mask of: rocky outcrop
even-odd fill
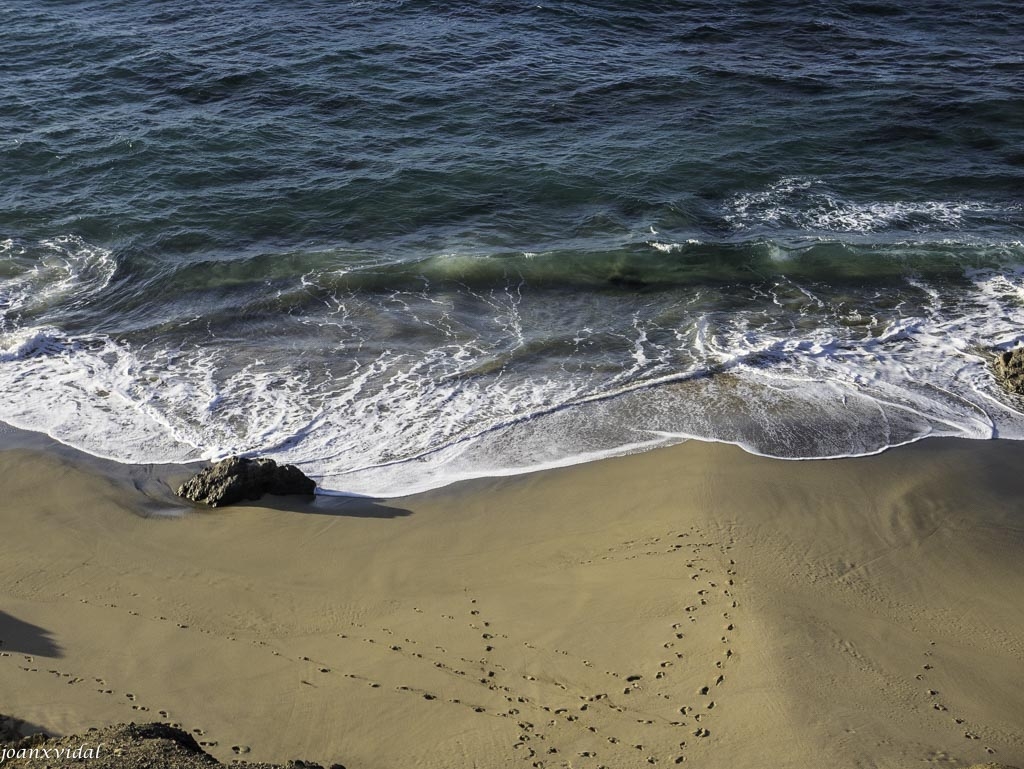
[[[135,724],[119,724],[99,729],[91,729],[82,734],[62,737],[50,737],[40,734],[22,738],[18,732],[21,721],[0,714],[0,765],[5,769],[40,769],[44,767],[87,767],[91,769],[238,769],[325,769],[321,764],[300,760],[292,760],[283,765],[233,760],[230,765],[223,764],[204,751],[189,733],[163,723]],[[974,765],[969,769],[1016,769],[1005,764],[988,763]],[[333,763],[327,769],[346,769],[343,764]]]
[[[233,456],[203,470],[180,486],[177,492],[178,496],[215,507],[222,506],[246,500],[257,500],[265,494],[286,495],[313,495],[317,484],[293,465],[279,465],[273,460],[265,458],[252,459]]]
[[[1001,382],[1006,389],[1013,393],[1024,395],[1024,346],[1013,350],[998,353],[993,363],[993,369],[997,379]]]
[[[57,738],[38,735],[5,744],[0,739],[0,748],[7,757],[2,763],[3,769],[37,769],[48,766],[68,767],[81,765],[90,769],[212,769],[225,766],[204,751],[188,732],[160,723],[141,724],[123,724],[91,730],[83,734]],[[294,760],[284,766],[261,763],[231,762],[230,769],[324,769],[320,764]],[[330,769],[346,769],[340,764],[332,764]]]

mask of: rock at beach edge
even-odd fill
[[[993,369],[996,377],[1009,392],[1024,395],[1024,346],[1013,350],[998,353],[993,363]]]
[[[278,465],[274,460],[266,458],[249,459],[244,457],[232,456],[201,471],[179,487],[176,495],[197,502],[203,502],[214,508],[246,500],[257,500],[265,494],[286,495],[314,495],[316,483],[293,465]]]

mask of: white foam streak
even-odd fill
[[[670,253],[682,251],[688,247],[696,245],[700,245],[700,241],[696,239],[688,239],[684,242],[680,243],[673,242],[647,241],[647,245],[663,253]]]

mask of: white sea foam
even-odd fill
[[[20,329],[3,337],[0,341],[0,363],[21,360],[32,357],[50,355],[58,355],[64,352],[69,346],[67,342],[56,329],[42,328],[32,328],[28,329]]]
[[[905,230],[915,232],[959,230],[972,216],[987,216],[999,218],[1021,213],[1021,205],[999,206],[979,201],[882,201],[862,202],[847,200],[829,190],[824,181],[797,177],[786,177],[760,191],[739,194],[729,201],[724,218],[739,230],[755,227],[787,227],[814,232],[874,233],[892,230]]]
[[[700,241],[696,239],[689,239],[681,243],[673,242],[647,241],[647,245],[655,249],[664,253],[670,253],[684,250],[690,246],[699,245]]]

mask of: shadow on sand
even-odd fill
[[[49,631],[18,619],[0,610],[0,651],[15,652],[46,657],[58,658],[63,656],[63,650],[53,639]]]
[[[250,506],[303,514],[382,519],[391,519],[409,516],[413,514],[411,510],[391,505],[385,500],[367,497],[319,494],[312,498],[266,495],[257,501],[240,503],[234,507]]]
[[[0,745],[5,744],[15,743],[24,737],[37,734],[52,735],[52,731],[44,728],[36,724],[24,721],[18,718],[0,713]]]

